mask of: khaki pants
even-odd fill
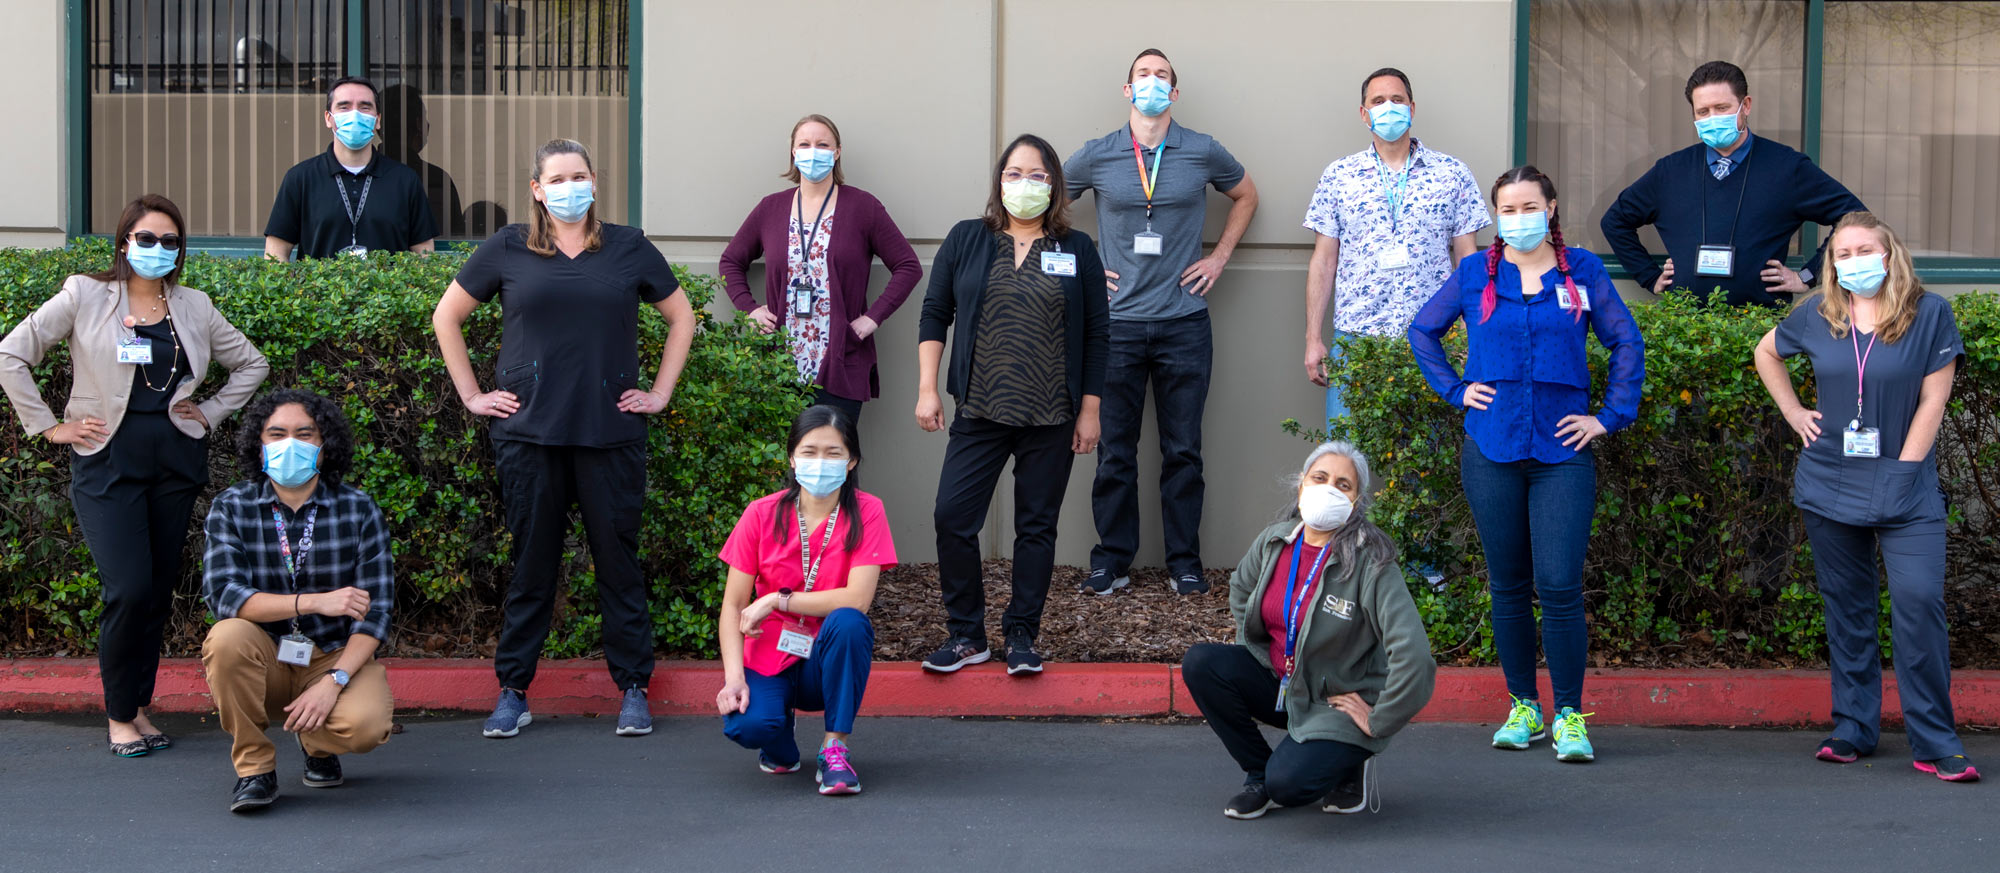
[[[232,758],[238,777],[275,771],[275,746],[264,733],[272,723],[283,724],[288,715],[283,709],[308,687],[332,669],[339,653],[314,650],[310,666],[300,667],[276,661],[277,643],[260,625],[237,617],[214,624],[204,641],[202,658],[220,724],[234,739]],[[384,666],[372,659],[353,674],[321,728],[300,736],[307,753],[317,756],[365,753],[388,741],[392,725],[393,703]]]

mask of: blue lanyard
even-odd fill
[[[1284,604],[1285,638],[1285,675],[1288,679],[1293,671],[1297,636],[1303,620],[1296,613],[1294,599],[1304,541],[1303,530],[1294,542]],[[1320,552],[1311,568],[1308,587],[1319,579],[1325,562],[1332,549],[1330,541]]]
[[[1399,227],[1412,166],[1415,156],[1414,149],[1406,158],[1402,169],[1391,185],[1389,172],[1377,152],[1371,146],[1370,153],[1374,159],[1378,174],[1378,181],[1382,188],[1391,212],[1392,232],[1397,232]]]

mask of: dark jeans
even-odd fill
[[[948,630],[953,636],[985,643],[985,598],[978,535],[984,525],[999,476],[1009,457],[1014,458],[1015,530],[1012,569],[1012,596],[1002,622],[1003,633],[1023,628],[1032,639],[1037,633],[1050,582],[1059,514],[1074,458],[1071,448],[1074,425],[1010,426],[959,414],[950,426],[950,438],[941,472],[934,513],[939,571]]]
[[[1345,779],[1359,778],[1358,768],[1372,755],[1367,749],[1335,740],[1311,740],[1301,743],[1286,735],[1274,751],[1257,727],[1259,723],[1286,729],[1289,715],[1275,707],[1280,684],[1275,674],[1242,645],[1204,642],[1189,649],[1183,661],[1183,678],[1207,722],[1246,774],[1246,784],[1264,783],[1272,800],[1283,806],[1298,806],[1318,801]]]
[[[125,723],[134,719],[139,708],[151,705],[165,624],[169,616],[174,588],[181,578],[193,505],[208,480],[206,440],[190,438],[175,428],[165,413],[130,413],[104,448],[88,457],[71,452],[72,476],[70,492],[75,511],[101,578],[102,609],[98,656],[108,718]]]
[[[841,608],[826,616],[817,633],[810,658],[793,664],[776,676],[766,676],[753,670],[744,670],[750,694],[748,711],[724,715],[724,735],[744,747],[761,750],[774,763],[790,765],[802,759],[794,737],[794,710],[824,710],[826,732],[850,734],[869,678],[874,644],[874,629],[865,614],[852,608]]]
[[[514,440],[493,440],[508,526],[513,539],[514,575],[503,603],[503,624],[495,654],[495,668],[501,687],[525,692],[535,677],[538,659],[550,626],[565,538],[571,527],[570,508],[580,507],[593,563],[600,605],[602,640],[608,670],[620,690],[647,686],[653,667],[652,624],[647,604],[648,588],[638,561],[638,537],[646,477],[646,444],[607,448],[549,446]]]
[[[1876,528],[1847,525],[1804,510],[1805,525],[1813,550],[1817,582],[1824,604],[1832,674],[1832,710],[1835,724],[1832,734],[1869,753],[1878,743],[1881,708],[1881,667],[1878,644],[1880,573],[1876,556],[1878,542],[1891,600],[1891,629],[1896,673],[1908,737],[1915,760],[1931,760],[1963,754],[1963,745],[1955,731],[1950,692],[1949,642],[1943,596],[1946,561],[1945,525],[1941,520],[1895,528]]]
[[[1166,321],[1111,321],[1105,392],[1099,409],[1102,432],[1092,496],[1093,515],[1100,542],[1092,551],[1091,566],[1121,577],[1130,571],[1139,545],[1138,470],[1137,456],[1148,381],[1152,388],[1162,461],[1160,486],[1166,565],[1172,575],[1201,574],[1199,531],[1203,507],[1202,423],[1212,366],[1212,339],[1209,315],[1205,312]]]
[[[1550,464],[1532,460],[1498,463],[1488,460],[1471,438],[1465,438],[1461,451],[1461,480],[1488,563],[1495,645],[1510,695],[1532,701],[1538,700],[1536,677],[1536,631],[1533,605],[1538,596],[1542,610],[1540,642],[1548,665],[1556,713],[1563,707],[1580,708],[1588,643],[1581,575],[1595,508],[1596,480],[1593,451],[1586,449],[1564,463]]]
[[[847,415],[851,423],[858,429],[864,401],[842,397],[834,394],[822,387],[816,390],[812,401],[813,405],[825,405],[835,407]]]

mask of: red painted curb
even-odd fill
[[[1199,716],[1176,666],[1153,664],[1054,664],[1039,676],[1009,677],[998,663],[973,666],[947,677],[927,673],[912,662],[881,662],[873,667],[863,714],[878,716],[1049,716],[1090,717]],[[1830,695],[1827,673],[1819,671],[1744,670],[1592,670],[1586,676],[1584,707],[1598,724],[1658,726],[1798,726],[1827,723]],[[77,659],[0,660],[0,712],[100,712],[103,693],[94,662]],[[478,712],[489,710],[498,691],[490,660],[385,659],[399,709]],[[591,715],[615,712],[619,697],[601,661],[546,661],[540,666],[532,696],[534,711],[551,714]],[[1498,668],[1440,668],[1434,696],[1418,721],[1476,723],[1497,721],[1505,715],[1505,688]],[[722,672],[717,661],[661,661],[648,688],[656,715],[711,715]],[[162,712],[212,712],[200,663],[192,658],[163,661],[152,709]],[[2000,725],[2000,671],[1957,671],[1953,678],[1953,704],[1959,724]],[[1894,675],[1884,675],[1884,722],[1901,721]],[[1551,699],[1543,676],[1542,700]]]

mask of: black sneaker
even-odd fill
[[[1184,596],[1206,593],[1211,587],[1204,577],[1198,574],[1183,574],[1173,578],[1173,586],[1176,594]]]
[[[984,662],[990,659],[990,651],[982,643],[969,639],[953,638],[946,641],[944,645],[925,660],[922,664],[924,670],[940,673],[953,673],[966,666]]]
[[[1081,590],[1086,593],[1098,595],[1110,594],[1116,590],[1125,587],[1130,584],[1130,576],[1121,576],[1113,577],[1108,570],[1098,568],[1092,570],[1087,578],[1081,585]]]
[[[305,754],[305,764],[302,779],[303,786],[310,788],[329,788],[341,785],[344,781],[342,769],[337,756],[315,757],[306,750],[301,736],[298,740],[301,752]]]
[[[1241,792],[1229,800],[1224,809],[1225,816],[1233,819],[1246,820],[1258,818],[1267,811],[1278,806],[1270,797],[1264,783],[1250,783],[1245,785]]]
[[[1014,676],[1039,673],[1043,671],[1043,662],[1040,656],[1034,651],[1032,639],[1024,629],[1017,629],[1008,633],[1006,644],[1007,673]]]
[[[230,812],[246,812],[266,806],[272,803],[279,792],[275,773],[271,772],[238,778],[230,806]]]
[[[1852,763],[1862,756],[1857,747],[1844,740],[1829,737],[1820,744],[1815,756],[1818,760],[1841,764]]]
[[[1963,754],[1930,761],[1914,761],[1915,770],[1933,775],[1942,780],[1950,782],[1978,782],[1981,775]]]
[[[1375,808],[1379,811],[1379,794],[1375,784],[1374,761],[1372,757],[1363,761],[1358,774],[1351,778],[1344,779],[1333,788],[1322,801],[1321,811],[1332,814],[1353,814],[1369,808],[1371,799],[1376,801]]]

